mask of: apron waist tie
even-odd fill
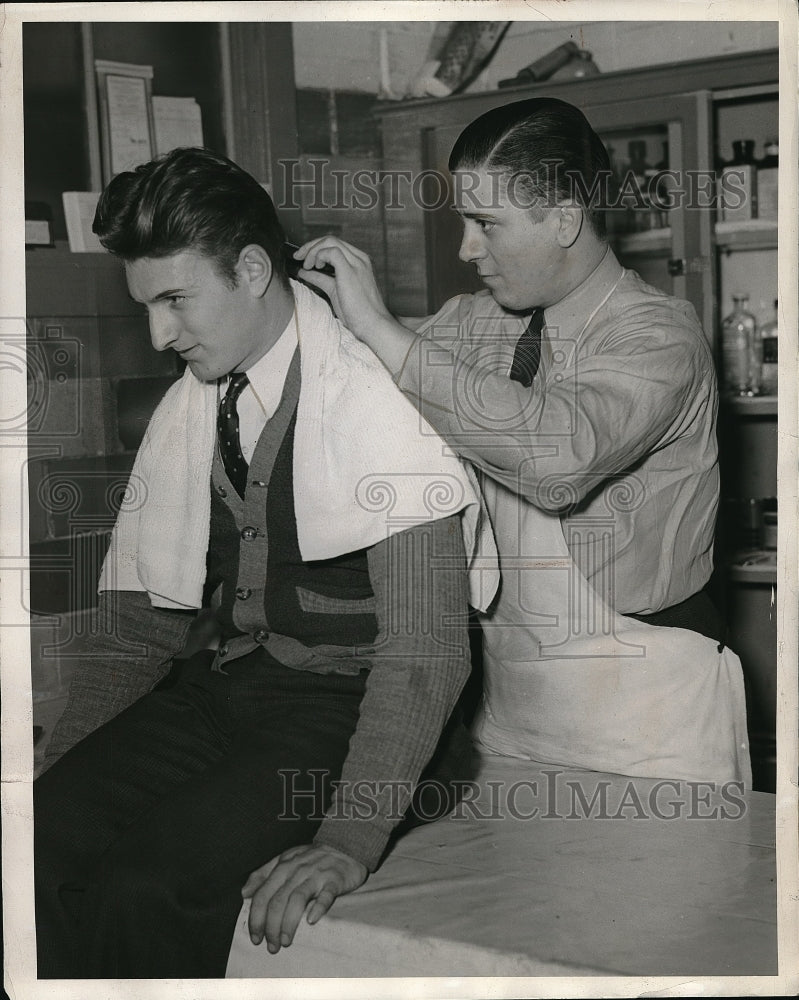
[[[708,593],[704,589],[679,603],[651,614],[627,614],[623,616],[654,626],[683,628],[694,631],[716,641],[719,645],[720,653],[726,644],[726,624]]]

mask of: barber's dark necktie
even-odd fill
[[[544,321],[544,308],[537,308],[532,313],[527,327],[517,343],[510,372],[510,378],[521,383],[525,387],[531,386],[539,367],[541,355],[541,338]]]
[[[220,404],[217,423],[218,444],[226,473],[239,495],[243,498],[245,489],[248,470],[248,464],[242,453],[239,432],[239,420],[236,406],[238,398],[248,383],[248,379],[245,373],[231,374],[226,393]]]

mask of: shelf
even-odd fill
[[[26,267],[51,267],[55,265],[68,265],[72,267],[93,268],[100,266],[119,267],[119,259],[107,251],[97,252],[71,252],[68,243],[61,241],[56,241],[55,246],[49,247],[26,248]]]
[[[713,99],[714,103],[719,103],[727,101],[738,102],[754,97],[773,97],[776,101],[778,98],[778,87],[774,84],[763,84],[744,87],[739,87],[726,90],[718,90],[713,95]]]
[[[749,417],[772,416],[776,417],[778,412],[778,399],[776,395],[769,396],[765,395],[759,396],[726,396],[722,396],[722,402],[725,407],[737,415]]]
[[[626,235],[618,239],[618,250],[624,254],[654,254],[669,253],[671,249],[672,237],[671,227],[659,228]]]
[[[776,250],[778,245],[778,226],[776,221],[755,219],[747,221],[735,222],[717,222],[715,228],[717,248],[722,251],[731,252],[735,250]]]
[[[730,580],[737,583],[759,584],[776,586],[777,582],[776,550],[754,550],[737,554],[727,568]]]

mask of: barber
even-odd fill
[[[556,99],[536,98],[493,109],[472,122],[457,139],[449,159],[456,209],[464,224],[459,259],[474,265],[486,288],[476,294],[455,296],[431,318],[401,322],[390,314],[378,290],[368,256],[332,236],[308,242],[296,254],[305,262],[300,275],[329,294],[342,321],[379,356],[401,389],[456,452],[479,468],[500,551],[503,580],[500,595],[484,622],[484,655],[500,669],[534,656],[536,645],[535,595],[524,592],[524,565],[542,554],[536,534],[541,515],[559,520],[569,558],[620,629],[629,621],[693,632],[706,643],[709,673],[723,646],[723,625],[705,589],[711,574],[719,485],[716,431],[717,387],[712,354],[692,305],[652,287],[619,263],[607,241],[603,209],[594,197],[611,174],[604,145],[578,108]],[[571,605],[562,609],[574,628],[586,628],[583,610]],[[576,681],[574,697],[584,697],[586,678]],[[335,279],[318,273],[325,264],[335,267]],[[732,667],[732,685],[738,689],[739,664]],[[641,754],[650,754],[645,732],[641,737]],[[732,713],[740,722],[737,692]],[[652,762],[649,771],[663,773],[662,765]]]

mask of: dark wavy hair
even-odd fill
[[[213,261],[221,277],[235,288],[235,270],[241,250],[249,244],[257,244],[265,250],[280,281],[287,285],[283,246],[285,237],[270,195],[253,177],[226,157],[201,148],[180,148],[113,178],[100,196],[92,229],[107,250],[126,261],[147,257],[159,258],[190,250],[205,256]]]
[[[525,205],[551,208],[561,199],[574,199],[583,208],[596,235],[603,239],[606,233],[604,212],[611,180],[611,169],[607,150],[580,110],[564,101],[552,98],[534,98],[513,103],[488,111],[465,128],[456,141],[449,158],[449,170],[483,170],[513,177],[516,190],[521,189],[525,195]]]

